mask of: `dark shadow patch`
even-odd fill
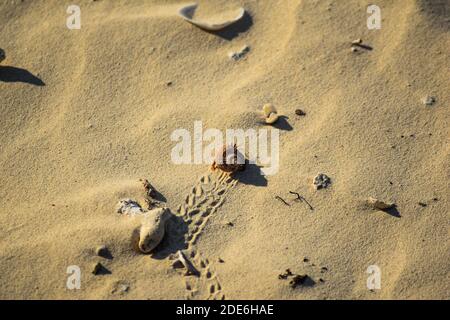
[[[101,264],[99,264],[96,268],[95,272],[93,273],[98,276],[98,275],[102,276],[103,275],[109,275],[113,273],[103,265]]]
[[[20,82],[32,84],[38,86],[45,86],[45,83],[39,78],[28,71],[24,69],[8,66],[0,66],[0,81],[7,82]]]
[[[215,31],[201,29],[209,33],[220,37],[226,40],[230,41],[237,37],[242,33],[248,31],[253,24],[253,20],[249,13],[245,12],[244,16],[238,21],[227,27],[221,30]]]
[[[400,218],[401,216],[400,212],[398,210],[396,205],[393,205],[393,206],[387,209],[381,210],[379,210],[389,214],[390,215],[397,218]]]
[[[296,275],[290,280],[289,285],[292,289],[294,289],[298,287],[313,287],[316,283],[310,276],[306,275]]]
[[[278,129],[281,130],[288,131],[292,131],[293,129],[293,127],[289,124],[288,119],[290,119],[286,116],[280,115],[282,116],[279,116],[278,120],[276,123],[272,124],[273,127]]]
[[[154,190],[153,189],[152,195],[152,199],[158,201],[156,202],[161,202],[166,203],[167,201],[167,200],[164,195],[159,192],[160,191]]]
[[[101,252],[98,253],[99,256],[106,259],[111,260],[113,259],[113,255],[112,254],[108,248],[102,248]]]
[[[267,186],[267,180],[261,171],[261,167],[255,164],[247,163],[245,167],[245,170],[233,174],[233,178],[236,178],[240,183],[248,185],[261,186]]]
[[[352,46],[361,48],[366,50],[370,51],[374,50],[372,49],[374,48],[366,44],[358,43],[354,43]]]
[[[172,214],[172,216],[167,222],[165,235],[161,243],[155,248],[151,254],[151,257],[158,260],[162,260],[175,253],[181,250],[187,249],[187,245],[186,241],[185,236],[188,232],[188,226],[182,217]]]

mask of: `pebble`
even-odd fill
[[[392,208],[395,206],[393,203],[388,203],[384,202],[372,197],[369,197],[367,200],[367,204],[374,209],[385,210]]]
[[[436,98],[432,96],[427,96],[423,98],[422,101],[423,104],[428,106],[432,106],[436,102]]]
[[[306,114],[303,110],[299,109],[296,109],[295,112],[296,115],[301,116],[305,116]]]
[[[114,284],[112,289],[111,292],[113,294],[117,294],[122,295],[128,293],[129,289],[130,291],[130,286],[129,284],[122,281],[119,281]]]
[[[263,106],[263,110],[262,111],[265,117],[265,120],[266,124],[273,124],[277,121],[279,117],[275,108],[272,104],[268,103]]]
[[[241,59],[246,56],[249,51],[250,51],[250,47],[247,45],[245,45],[242,49],[236,52],[231,52],[228,54],[229,58],[235,60],[233,61],[237,61]]]
[[[271,113],[265,120],[266,124],[273,124],[277,121],[279,117],[277,113]]]
[[[326,174],[320,173],[314,177],[313,184],[316,190],[323,189],[321,188],[326,188],[331,184],[331,180]]]
[[[276,113],[277,112],[275,108],[272,104],[268,103],[266,103],[265,105],[264,103],[263,110],[262,109],[263,113],[264,114],[266,118],[267,117],[272,113]]]
[[[6,56],[5,51],[2,49],[0,49],[0,64],[4,59],[5,61]]]

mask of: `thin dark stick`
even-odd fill
[[[288,192],[295,195],[296,195],[298,200],[302,201],[302,198],[299,193],[291,191]]]
[[[309,207],[312,212],[314,209],[308,201],[302,196],[298,193],[296,192],[290,191],[288,192],[297,196],[297,200],[302,201],[300,202],[305,202]]]
[[[283,203],[284,204],[288,206],[290,206],[286,201],[279,196],[275,196],[275,199],[277,199]]]

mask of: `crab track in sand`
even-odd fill
[[[187,292],[186,299],[224,299],[225,297],[222,291],[222,287],[209,259],[202,257],[201,253],[196,250],[196,244],[206,225],[209,219],[223,204],[229,191],[236,186],[238,181],[227,174],[219,171],[219,172],[208,173],[200,178],[199,182],[195,185],[185,199],[184,203],[179,206],[176,212],[177,216],[182,218],[188,229],[185,235],[187,247],[185,251],[187,256],[199,272],[199,276],[185,276],[185,285]]]

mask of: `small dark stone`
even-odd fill
[[[306,114],[303,110],[299,109],[296,109],[295,112],[296,115],[301,116],[305,116]]]
[[[422,202],[419,202],[418,204],[423,207],[427,207],[427,204]]]

